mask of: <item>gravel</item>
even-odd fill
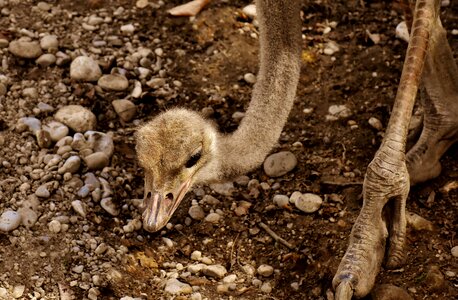
[[[287,151],[283,151],[271,155],[266,158],[263,165],[265,173],[270,177],[278,177],[282,176],[286,174],[295,168],[297,164],[297,159],[295,155],[291,152]]]

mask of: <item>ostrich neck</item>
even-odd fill
[[[300,69],[301,34],[300,1],[260,0],[256,2],[259,19],[260,31],[260,67],[249,107],[239,127],[234,133],[221,137],[219,145],[219,169],[218,176],[220,180],[230,178],[250,171],[259,166],[276,143],[286,122],[295,98]]]

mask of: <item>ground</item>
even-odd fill
[[[124,68],[130,89],[119,92],[102,92],[89,83],[80,83],[70,79],[69,65],[40,67],[33,61],[18,59],[2,48],[2,74],[8,79],[6,95],[0,97],[0,135],[2,139],[0,153],[0,212],[10,209],[15,210],[44,182],[51,180],[54,187],[49,198],[41,199],[37,211],[40,218],[31,228],[21,226],[11,232],[0,234],[0,286],[9,291],[24,284],[25,291],[19,298],[65,299],[67,294],[79,299],[98,294],[98,299],[117,299],[126,296],[154,299],[190,299],[186,295],[172,296],[164,291],[165,280],[176,275],[207,299],[331,299],[331,281],[346,248],[348,236],[361,206],[362,183],[365,171],[380,143],[384,132],[369,125],[368,118],[375,117],[386,127],[401,70],[406,44],[395,37],[395,28],[403,19],[397,1],[303,1],[303,42],[302,69],[296,101],[278,144],[272,152],[287,150],[295,153],[299,163],[294,170],[278,178],[268,178],[261,168],[249,174],[250,184],[235,183],[236,191],[230,196],[219,195],[206,186],[196,188],[179,207],[167,229],[155,234],[140,230],[130,232],[123,228],[129,221],[141,217],[135,205],[143,196],[143,172],[136,162],[134,132],[138,125],[170,107],[181,106],[204,112],[225,132],[232,132],[238,125],[232,114],[245,111],[249,103],[252,85],[244,80],[244,73],[256,73],[258,48],[257,27],[241,10],[250,1],[215,1],[194,19],[169,17],[166,10],[181,2],[150,0],[150,7],[136,8],[135,1],[116,0],[102,1],[49,1],[52,8],[58,10],[52,17],[37,8],[38,1],[1,1],[0,37],[11,41],[27,34],[20,29],[31,31],[34,40],[41,33],[58,35],[59,50],[73,56],[86,53],[98,59],[105,74],[116,67]],[[92,110],[98,118],[97,131],[112,133],[116,146],[109,167],[94,173],[107,179],[114,192],[113,200],[122,210],[115,218],[89,198],[83,199],[88,211],[86,219],[74,212],[70,203],[79,197],[53,170],[44,170],[52,176],[33,180],[30,175],[32,157],[41,151],[33,134],[17,130],[18,118],[34,115],[44,123],[53,118],[53,113],[37,114],[35,108],[40,101],[57,107],[78,103]],[[382,270],[376,284],[387,283],[401,287],[416,299],[454,299],[458,297],[458,259],[451,254],[451,248],[458,245],[458,189],[444,190],[445,184],[458,180],[458,160],[456,144],[442,157],[443,171],[438,178],[412,188],[406,209],[433,223],[433,231],[408,229],[406,265],[400,270]],[[165,78],[167,88],[157,89],[144,84],[136,68],[126,68],[126,58],[141,47],[163,50],[160,59],[157,50],[151,59],[159,68],[154,76]],[[271,200],[275,194],[289,195],[295,191],[315,193],[325,200],[318,212],[311,214],[275,206]],[[235,286],[219,286],[222,280],[200,274],[183,274],[193,262],[189,256],[196,250],[237,277]],[[136,121],[128,122],[120,121],[110,102],[128,97],[134,80],[142,81],[144,94],[133,100],[137,107]],[[224,216],[217,224],[189,219],[188,212],[192,199],[201,200],[204,195],[213,195],[219,203],[200,203],[206,214],[214,210]],[[451,31],[458,28],[458,3],[452,1],[441,13],[452,46],[458,54],[458,43]],[[92,31],[83,29],[81,24],[92,14],[114,18],[112,22]],[[351,110],[351,115],[334,121],[326,120],[329,106],[343,104]],[[267,277],[249,274],[242,267],[248,264],[256,268],[264,263],[275,268],[274,275]],[[72,216],[65,232],[52,233],[48,223],[59,216]],[[293,245],[292,250],[276,242],[259,225],[260,221],[267,224],[273,231]],[[119,35],[124,42],[120,45],[94,46],[93,40],[103,40],[110,35]],[[332,55],[322,54],[328,40],[336,42],[340,50]],[[119,26],[130,23],[135,26],[135,37],[123,36]],[[40,93],[37,98],[20,96],[25,87],[36,87]],[[247,212],[238,215],[234,212],[241,200],[253,204]],[[103,243],[109,248],[105,253],[94,254],[94,248]],[[260,281],[269,283],[273,290],[267,293],[259,288]],[[427,273],[437,267],[442,275],[435,279]],[[379,34],[380,41],[375,43],[367,33]],[[18,190],[23,182],[30,183],[30,190]],[[58,83],[66,87],[66,93],[58,94]],[[87,171],[82,167],[74,176],[83,175]],[[126,9],[120,14],[113,14],[120,6]]]

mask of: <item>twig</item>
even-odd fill
[[[259,222],[259,226],[265,230],[273,239],[289,248],[290,249],[294,249],[295,247],[284,239],[279,236],[273,231],[264,223],[263,222]]]

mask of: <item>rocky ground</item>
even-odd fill
[[[395,34],[395,28],[403,19],[397,1],[303,1],[303,65],[297,100],[279,143],[263,168],[229,183],[194,188],[165,229],[155,235],[142,230],[140,206],[143,195],[142,169],[136,163],[134,132],[138,126],[164,109],[179,105],[197,110],[215,120],[223,131],[230,132],[236,128],[249,102],[257,67],[258,28],[248,1],[215,1],[195,18],[171,18],[166,10],[181,2],[173,1],[79,0],[39,1],[0,0],[0,299],[332,299],[331,280],[345,249],[351,227],[359,212],[364,172],[382,138],[394,97],[406,46]],[[438,179],[413,188],[408,204],[409,216],[407,262],[404,268],[392,271],[382,270],[377,283],[381,289],[398,287],[415,299],[454,299],[458,297],[458,244],[456,240],[458,225],[458,162],[456,145],[443,157],[444,172]],[[447,29],[452,47],[458,51],[458,3],[443,1],[443,22]]]

